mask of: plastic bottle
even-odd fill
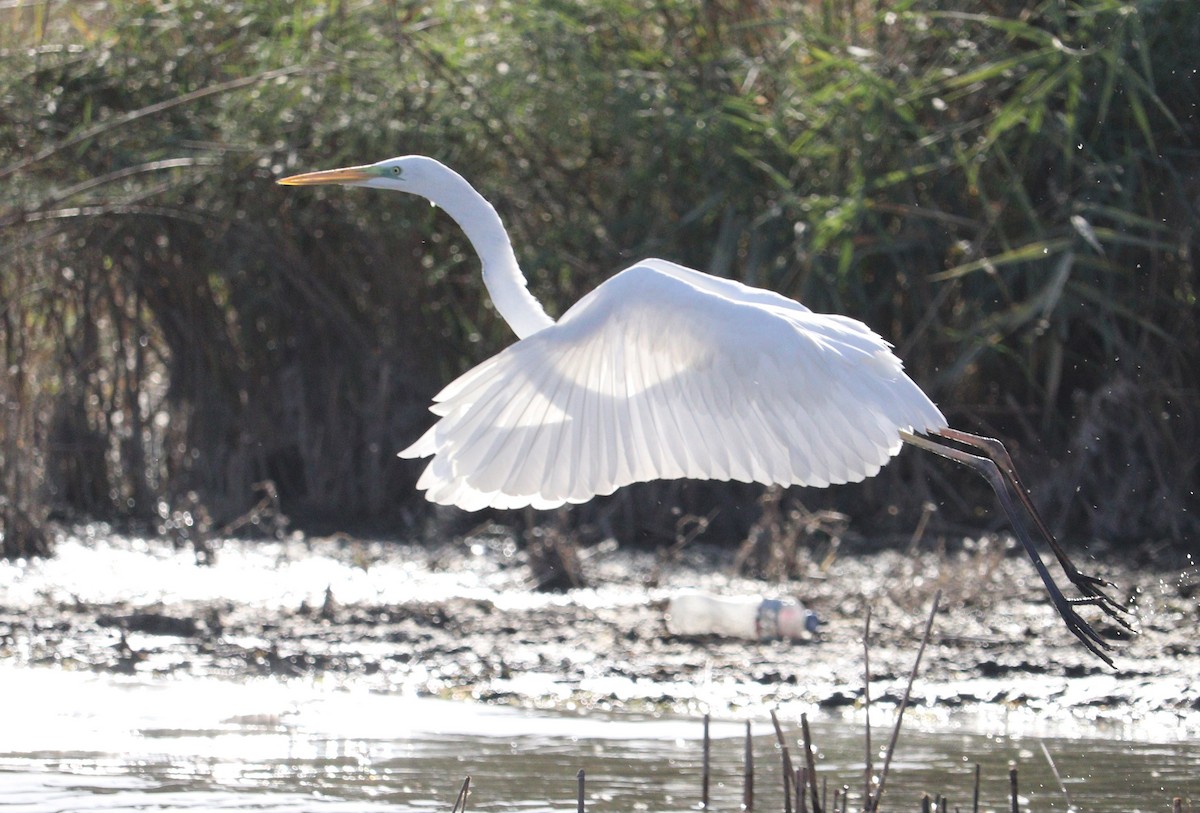
[[[806,638],[816,631],[819,621],[815,614],[793,599],[772,599],[759,596],[724,597],[702,592],[685,592],[674,596],[668,601],[666,620],[668,630],[675,635],[716,635],[754,640],[772,640],[780,638],[798,640]]]

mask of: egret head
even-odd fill
[[[393,158],[367,165],[312,172],[278,179],[278,184],[298,186],[336,184],[388,189],[429,197],[428,192],[439,170],[445,173],[445,168],[435,160],[422,156],[411,155]]]

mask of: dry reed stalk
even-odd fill
[[[813,747],[806,713],[801,713],[801,721],[808,780],[813,806],[814,813],[823,813],[821,798],[818,796],[817,781]]]
[[[456,799],[455,803],[452,809],[451,813],[466,813],[466,801],[469,793],[471,778],[468,774],[464,780]]]
[[[789,749],[781,727],[778,720],[776,712],[772,708],[770,716],[781,752],[784,801],[784,813],[792,813],[791,794],[791,783],[793,772]]]
[[[1053,759],[1043,740],[1039,740],[1039,744],[1063,795],[1068,810],[1072,809],[1073,807],[1069,793]]]
[[[940,588],[935,594],[922,638],[897,715],[885,757],[876,794],[873,799],[865,800],[864,809],[868,811],[878,811],[880,802],[883,794],[892,758],[894,754],[904,714],[911,697],[912,688],[924,652],[927,645],[942,593]]]
[[[863,638],[864,666],[865,751],[864,788],[864,807],[869,806],[872,793],[872,777],[873,769],[870,712],[870,683],[871,679],[869,655],[869,642],[871,615],[871,608],[869,604],[866,609]]]
[[[746,727],[744,754],[744,775],[743,798],[743,810],[749,813],[753,810],[754,792],[753,793],[754,773],[753,754],[751,728],[751,723],[747,720]]]

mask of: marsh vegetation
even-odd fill
[[[276,0],[47,2],[16,3],[0,12],[0,177],[6,190],[0,215],[0,345],[8,373],[0,381],[0,513],[7,555],[46,551],[48,519],[95,516],[189,537],[246,516],[273,484],[276,514],[313,528],[372,523],[410,533],[432,516],[412,488],[417,469],[393,456],[425,427],[427,400],[448,378],[512,340],[485,301],[468,245],[449,220],[429,208],[363,194],[291,195],[272,184],[280,174],[420,151],[454,165],[500,207],[536,293],[557,313],[616,270],[647,254],[669,258],[860,318],[894,342],[915,379],[950,410],[951,423],[1009,439],[1053,525],[1068,538],[1181,544],[1196,539],[1200,357],[1196,313],[1196,252],[1200,10],[1189,0],[990,2],[969,13],[947,3],[613,0],[590,3],[286,3]],[[874,483],[802,497],[810,510],[848,508],[864,535],[909,534],[928,498],[943,504],[931,522],[942,531],[979,527],[990,498],[939,482],[947,470],[904,457]],[[580,507],[564,522],[649,541],[674,539],[678,516],[724,508],[712,526],[737,538],[754,521],[756,489],[733,483],[653,483]]]

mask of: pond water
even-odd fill
[[[215,679],[157,680],[0,665],[0,691],[5,699],[0,726],[0,807],[8,813],[59,813],[84,810],[153,811],[230,808],[272,811],[450,811],[464,776],[472,776],[471,811],[574,811],[577,771],[584,768],[589,811],[693,811],[699,809],[702,723],[694,719],[538,712],[369,691],[331,684],[270,679],[234,683]],[[949,809],[971,810],[974,763],[982,764],[982,810],[1008,810],[1008,765],[1016,761],[1023,810],[1068,810],[1068,803],[1042,748],[1052,756],[1074,809],[1092,811],[1169,811],[1172,796],[1192,797],[1200,777],[1200,744],[1187,741],[1131,741],[1110,730],[1072,736],[1004,730],[1003,722],[923,720],[906,721],[889,779],[885,810],[919,810],[922,793],[946,795]],[[844,782],[860,800],[865,743],[861,724],[826,717],[813,722],[818,771],[832,791]],[[744,721],[713,722],[711,808],[728,811],[741,809]],[[752,720],[757,810],[781,811],[779,755],[769,720]],[[798,721],[782,720],[793,754],[800,754]],[[888,733],[877,725],[873,741],[882,745]]]
[[[0,805],[4,813],[64,813],[83,810],[154,811],[231,808],[273,811],[450,811],[464,776],[472,776],[471,811],[574,811],[577,771],[585,769],[588,811],[694,811],[700,808],[702,722],[694,716],[575,713],[566,694],[555,712],[433,699],[420,681],[399,681],[347,670],[288,680],[280,677],[223,679],[219,664],[189,670],[196,646],[166,648],[173,672],[141,670],[124,676],[91,668],[112,659],[95,655],[119,646],[115,631],[83,626],[95,640],[72,637],[69,627],[108,608],[187,607],[227,601],[267,619],[277,607],[318,606],[330,589],[340,601],[386,605],[456,596],[492,602],[500,612],[570,602],[596,608],[643,606],[668,592],[622,588],[617,578],[565,598],[524,590],[524,569],[507,565],[509,546],[479,545],[447,566],[427,550],[300,542],[223,545],[217,565],[198,568],[190,554],[159,542],[113,537],[102,531],[60,541],[56,558],[34,562],[0,562],[0,601],[9,631],[0,643]],[[1103,718],[1051,713],[1049,706],[986,704],[973,710],[917,707],[909,711],[890,776],[884,810],[918,810],[923,793],[946,795],[949,809],[972,810],[974,764],[982,765],[981,810],[1009,810],[1009,763],[1017,763],[1022,809],[1077,810],[1098,811],[1169,811],[1173,797],[1195,798],[1200,777],[1200,744],[1176,705],[1150,704],[1151,713]],[[741,809],[745,720],[752,724],[757,810],[781,811],[779,754],[767,710],[777,699],[770,687],[749,683],[762,691],[760,702],[703,706],[728,710],[713,725],[711,807],[722,812]],[[851,707],[822,715],[812,705],[792,703],[779,712],[794,757],[800,755],[798,714],[808,708],[820,775],[832,790],[848,784],[859,805],[865,759],[863,713]],[[66,628],[52,666],[38,666],[38,636]],[[1113,675],[1071,679],[1084,697],[1106,697]],[[1138,684],[1141,694],[1194,682],[1186,669],[1166,681],[1148,676]],[[887,740],[892,710],[873,709],[875,751]],[[131,633],[131,645],[153,652],[166,636],[138,639]],[[696,687],[653,685],[652,696]],[[77,617],[63,614],[71,607],[92,608]],[[552,695],[539,683],[528,696]],[[541,676],[553,685],[554,668]]]

